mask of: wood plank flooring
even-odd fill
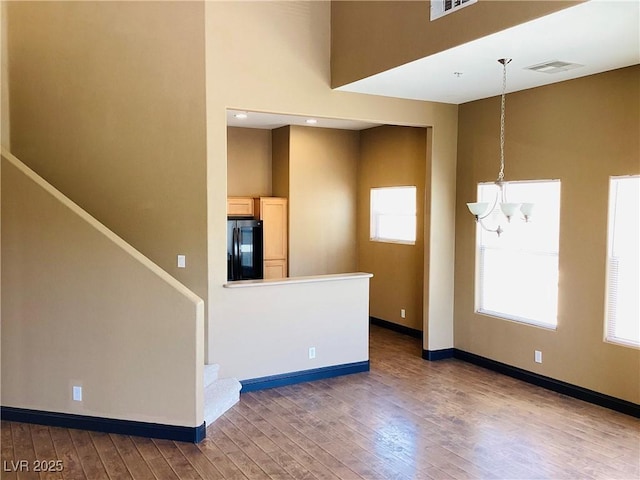
[[[486,478],[491,479],[640,479],[640,420],[557,394],[457,360],[430,362],[421,359],[421,341],[376,327],[371,328],[371,372],[243,394],[239,403],[208,428],[206,439],[198,445],[11,422],[1,422],[2,479],[184,479],[293,479],[373,480]],[[7,471],[20,460],[61,460],[64,469],[60,472]]]

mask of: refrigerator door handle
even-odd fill
[[[234,267],[236,271],[234,278],[236,280],[242,280],[241,255],[241,250],[240,246],[241,240],[241,230],[239,226],[234,229],[234,257],[235,263]]]
[[[237,238],[237,228],[233,227],[232,233],[231,254],[231,260],[230,264],[231,272],[231,280],[237,280],[237,269],[236,262],[237,256],[236,252]]]

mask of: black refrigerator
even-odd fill
[[[229,218],[227,224],[227,247],[228,269],[228,280],[263,279],[263,238],[262,221],[246,219],[233,219]]]

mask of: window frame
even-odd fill
[[[535,180],[510,181],[507,185],[507,190],[509,185],[526,184],[552,183],[558,185],[558,223],[557,227],[558,237],[554,242],[553,250],[542,248],[538,250],[524,250],[528,255],[552,256],[558,259],[558,280],[556,294],[556,306],[555,323],[546,322],[514,314],[481,308],[484,284],[482,280],[484,274],[482,260],[483,251],[492,250],[503,250],[517,252],[517,250],[509,249],[502,249],[482,244],[483,227],[478,222],[476,226],[475,247],[475,256],[474,313],[520,324],[554,331],[558,330],[559,298],[559,271],[560,249],[560,224],[562,193],[562,185],[560,179],[541,179]],[[496,182],[479,182],[477,186],[477,201],[481,201],[481,188],[494,184]],[[509,227],[507,226],[502,236],[509,235]],[[484,232],[489,235],[496,235],[496,233]],[[504,225],[508,225],[505,218]],[[514,223],[522,220],[513,220]],[[532,221],[536,222],[534,216]],[[535,203],[534,199],[529,199]]]
[[[370,204],[369,207],[369,240],[372,242],[397,244],[408,245],[416,245],[418,235],[417,228],[418,224],[417,220],[418,206],[418,190],[416,185],[399,185],[398,186],[378,187],[371,187],[369,195]],[[414,198],[413,213],[402,215],[408,217],[413,216],[414,225],[413,226],[413,240],[409,240],[396,238],[390,238],[379,236],[377,225],[379,224],[377,219],[381,214],[379,209],[374,211],[374,191],[393,190],[397,190],[400,189],[412,189]],[[378,235],[374,235],[374,229],[378,234]]]
[[[640,342],[637,343],[624,338],[620,338],[609,335],[613,327],[610,327],[611,297],[612,294],[610,290],[612,281],[611,274],[611,270],[612,266],[611,261],[613,257],[613,240],[615,225],[615,219],[616,211],[619,205],[612,202],[614,182],[627,179],[638,179],[640,183],[640,175],[622,175],[620,176],[610,176],[609,179],[607,214],[606,265],[605,275],[604,310],[603,335],[603,341],[606,343],[629,348],[640,349]]]

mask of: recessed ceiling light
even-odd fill
[[[238,114],[234,114],[234,117],[238,119],[245,119],[249,116],[245,113],[236,113]]]
[[[305,122],[308,124],[316,124],[317,122],[317,120],[315,119],[307,119]]]

